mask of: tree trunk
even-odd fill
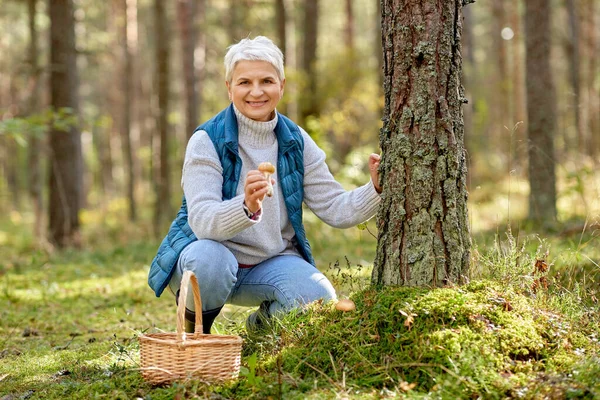
[[[556,190],[554,145],[553,141],[556,129],[556,109],[554,87],[550,65],[551,39],[550,19],[550,5],[548,0],[527,0],[525,4],[526,68],[526,77],[528,128],[529,181],[530,185],[529,204],[529,218],[536,223],[553,223],[556,219]]]
[[[407,0],[383,0],[384,85],[385,97],[384,125],[379,137],[383,155],[380,171],[383,185],[382,202],[377,219],[379,231],[377,253],[371,281],[377,285],[427,285],[436,286],[461,282],[468,274],[470,242],[467,207],[466,170],[463,119],[461,106],[464,101],[464,92],[461,84],[462,62],[461,58],[462,0],[433,1]]]
[[[284,61],[288,70],[290,69],[289,67],[288,48],[287,43],[289,39],[288,36],[288,20],[291,18],[288,16],[286,0],[275,0],[275,12],[277,39],[278,45],[284,56]],[[287,102],[281,102],[279,105],[279,111],[287,115],[288,113],[288,109]],[[286,87],[286,92],[288,92],[288,87]]]
[[[154,178],[156,185],[156,198],[154,214],[154,224],[155,232],[158,236],[163,231],[161,224],[172,217],[170,202],[170,176],[168,142],[169,134],[168,118],[169,108],[169,94],[170,90],[169,79],[169,35],[167,11],[165,7],[166,3],[161,0],[155,0],[155,32],[157,76],[158,101],[157,120],[157,127],[156,140],[159,147],[159,162],[154,165],[158,168],[158,172]]]
[[[344,39],[346,47],[351,55],[354,51],[354,34],[355,30],[354,15],[353,9],[352,0],[346,0],[345,3],[346,18],[346,22],[344,32]]]
[[[301,102],[301,124],[304,124],[307,117],[311,115],[318,115],[318,108],[316,103],[317,85],[315,69],[317,45],[318,19],[319,15],[318,10],[318,0],[305,0],[304,25],[304,41],[302,63],[302,69],[306,78],[305,81],[306,83]]]
[[[495,61],[496,73],[492,75],[493,85],[493,91],[491,95],[488,99],[490,103],[493,118],[492,121],[492,131],[494,134],[492,142],[497,149],[503,149],[503,152],[510,166],[511,152],[511,141],[506,139],[508,131],[505,128],[512,129],[515,122],[510,114],[509,107],[509,87],[510,83],[507,65],[507,46],[506,41],[502,38],[501,33],[506,24],[505,1],[489,1],[491,7],[492,17],[492,49],[491,54]]]
[[[82,195],[82,159],[81,138],[77,126],[71,126],[65,131],[53,127],[50,132],[50,144],[49,209],[49,230],[50,240],[54,245],[61,247],[79,244],[79,213]],[[74,25],[74,12],[72,0],[51,0],[48,6],[50,18],[50,86],[51,104],[54,110],[70,108],[76,116],[78,109],[77,90],[78,86],[77,77]]]
[[[584,154],[586,146],[583,133],[583,127],[581,126],[580,107],[580,76],[579,67],[580,63],[579,26],[579,19],[576,10],[576,6],[574,0],[566,0],[567,11],[568,15],[569,37],[567,43],[567,52],[569,63],[569,81],[573,90],[571,98],[571,108],[573,109],[574,123],[576,134],[577,149],[580,154]]]
[[[124,95],[123,100],[122,114],[120,131],[126,182],[126,190],[129,206],[128,216],[130,221],[136,221],[137,217],[135,195],[135,174],[131,134],[132,116],[135,98],[134,93],[133,58],[133,50],[130,46],[132,33],[129,24],[131,18],[128,14],[129,5],[127,0],[119,0],[121,22],[120,29],[121,49],[123,69],[121,76],[121,89]]]
[[[276,29],[278,41],[278,45],[280,49],[285,56],[287,52],[287,19],[286,0],[275,0]]]
[[[587,105],[588,113],[588,123],[590,135],[590,146],[588,146],[588,153],[596,163],[600,163],[600,91],[597,85],[591,84],[598,78],[598,59],[597,55],[600,54],[600,39],[597,25],[600,21],[597,21],[597,4],[596,0],[587,0],[587,26],[588,68],[588,85],[587,83],[588,99]]]
[[[179,0],[177,4],[177,11],[182,49],[182,69],[184,80],[185,95],[186,115],[186,138],[190,138],[199,122],[198,119],[198,101],[197,80],[194,65],[194,53],[198,36],[198,31],[195,24],[196,16],[196,0]]]
[[[29,170],[29,192],[33,207],[34,213],[34,236],[39,241],[43,239],[44,223],[41,170],[41,163],[42,153],[41,138],[37,132],[31,132],[29,136],[28,162]],[[31,71],[31,86],[28,108],[29,115],[39,112],[40,106],[39,100],[40,96],[40,81],[41,71],[38,62],[39,51],[38,42],[38,33],[35,21],[37,10],[37,0],[27,0],[30,43],[29,46],[29,60]]]
[[[514,121],[518,125],[513,134],[513,154],[516,160],[516,165],[510,167],[525,166],[527,157],[526,151],[526,147],[519,145],[527,142],[524,126],[526,126],[525,85],[523,73],[523,45],[520,12],[519,9],[520,1],[510,3],[510,22],[514,33],[514,37],[511,41],[511,47],[513,63],[512,74],[513,74],[512,81],[512,109],[511,113]]]
[[[381,0],[375,0],[377,4],[376,11],[376,24],[375,45],[374,47],[376,55],[378,68],[378,77],[379,85],[381,89],[379,93],[380,96],[383,96],[384,75],[383,72],[383,57],[382,34],[382,15]],[[383,112],[383,109],[380,110]]]

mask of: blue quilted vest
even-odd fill
[[[303,156],[304,144],[301,132],[297,125],[286,117],[278,113],[278,122],[275,128],[278,144],[278,185],[281,187],[289,219],[295,231],[295,246],[305,260],[314,265],[314,261],[302,221],[303,184],[304,170]],[[238,126],[232,104],[214,117],[196,129],[206,131],[214,145],[220,160],[223,170],[223,180],[222,197],[224,201],[235,197],[241,172],[242,162],[238,153]],[[151,264],[148,278],[148,282],[158,298],[168,284],[179,256],[184,248],[191,243],[197,240],[188,223],[187,203],[184,197],[179,211]]]

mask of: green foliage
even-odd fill
[[[77,124],[77,117],[73,113],[72,109],[68,108],[62,108],[56,111],[48,110],[39,114],[35,114],[25,117],[18,117],[8,118],[0,121],[0,135],[4,135],[14,138],[18,144],[24,147],[27,145],[27,137],[32,136],[39,138],[43,137],[51,128],[61,131],[67,131]]]

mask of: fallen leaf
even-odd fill
[[[544,273],[548,271],[548,266],[547,262],[543,259],[536,259],[535,266],[535,272],[540,273]]]

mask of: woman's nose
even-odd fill
[[[257,97],[261,96],[263,92],[262,87],[259,85],[253,85],[251,92],[251,95]]]

